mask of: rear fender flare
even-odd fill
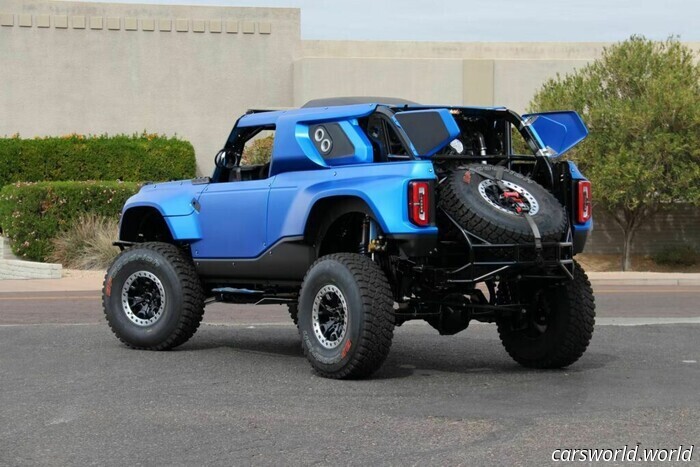
[[[367,202],[358,196],[348,195],[341,195],[337,196],[329,196],[321,198],[315,201],[309,212],[305,226],[304,237],[306,242],[313,245],[318,239],[323,237],[333,223],[345,215],[352,213],[361,213],[366,215],[375,221],[378,221],[377,216]]]

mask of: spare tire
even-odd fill
[[[565,209],[553,195],[539,184],[519,173],[505,168],[489,165],[474,164],[462,167],[449,173],[438,187],[438,205],[464,229],[490,243],[514,243],[521,244],[533,242],[535,237],[531,227],[523,214],[528,211],[538,228],[543,242],[561,241],[568,227],[568,221]],[[510,194],[506,196],[495,180],[499,176]]]

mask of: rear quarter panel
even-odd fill
[[[329,169],[297,172],[290,172],[278,174],[272,183],[268,208],[268,245],[273,243],[284,237],[303,235],[309,213],[316,202],[324,198],[334,196],[354,196],[363,200],[373,212],[384,233],[391,234],[437,234],[437,227],[417,227],[408,220],[407,191],[409,181],[418,179],[427,180],[435,179],[432,163],[428,161],[408,161],[406,162],[376,163],[334,167]]]

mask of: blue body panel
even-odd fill
[[[284,238],[303,236],[310,210],[318,200],[334,196],[352,196],[363,200],[372,211],[383,232],[394,234],[417,234],[428,235],[437,233],[437,227],[417,227],[408,221],[407,185],[410,180],[420,179],[431,180],[435,178],[432,163],[425,161],[340,166],[332,169],[288,172],[264,180],[213,184],[200,196],[201,211],[198,215],[202,234],[201,239],[192,243],[192,252],[194,258],[255,258]]]
[[[437,109],[449,134],[436,150],[419,156],[412,147],[416,159],[375,164],[372,145],[356,121],[375,112],[378,104],[358,104],[344,106],[311,108],[247,114],[239,119],[237,128],[274,126],[276,131],[269,178],[258,180],[227,182],[194,185],[189,181],[170,182],[144,186],[141,191],[127,201],[124,211],[134,207],[153,207],[162,214],[175,240],[191,243],[193,258],[257,258],[283,239],[298,238],[304,234],[310,212],[317,202],[328,197],[355,197],[365,202],[383,233],[391,235],[437,235],[437,226],[418,227],[409,221],[407,193],[410,180],[435,180],[432,162],[428,158],[458,135],[460,130],[448,109]],[[333,159],[324,159],[309,138],[310,125],[336,121],[355,147],[354,154]],[[569,161],[568,166],[573,180],[585,179],[574,163]],[[555,119],[542,121],[556,126],[560,138],[562,124]],[[582,225],[573,225],[574,230],[588,230],[593,226],[590,221]],[[567,144],[572,140],[565,136],[562,141]],[[437,110],[427,108],[418,112]]]
[[[408,207],[407,200],[408,184],[410,180],[423,179],[428,180],[435,179],[432,163],[425,161],[409,161],[389,163],[345,166],[323,171],[284,173],[275,177],[270,193],[268,216],[268,245],[283,237],[303,235],[306,221],[314,204],[321,199],[332,196],[353,196],[362,199],[372,211],[383,232],[394,234],[437,234],[437,227],[417,227],[408,221]]]
[[[201,239],[192,244],[193,257],[209,258],[214,257],[226,257],[251,258],[256,256],[266,248],[266,230],[268,201],[271,179],[210,184],[199,198],[200,208],[198,219],[201,229]]]
[[[201,238],[200,226],[193,204],[193,202],[208,185],[193,185],[190,180],[182,181],[168,182],[146,185],[136,194],[128,199],[122,212],[135,207],[149,207],[157,209],[164,218],[175,240],[193,240]]]
[[[238,127],[250,127],[268,125],[275,125],[276,132],[273,147],[273,156],[270,172],[270,177],[285,172],[321,169],[329,167],[328,163],[320,156],[308,138],[308,125],[333,121],[345,121],[350,122],[354,119],[369,115],[376,110],[377,104],[359,104],[343,106],[299,109],[287,111],[264,112],[247,115],[241,118],[238,123]],[[357,156],[367,158],[366,151]]]
[[[185,181],[180,181],[149,184],[142,187],[139,192],[127,200],[126,207],[147,206],[157,208],[163,216],[183,216],[191,214],[194,210],[192,200],[197,198],[199,194],[205,189],[207,185],[193,185],[189,179]]]
[[[531,121],[530,125],[536,138],[542,147],[547,147],[554,151],[553,157],[558,157],[570,150],[588,136],[588,130],[581,118],[575,111],[560,111],[558,112],[547,112],[522,115],[523,118]]]

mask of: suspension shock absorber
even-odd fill
[[[368,247],[370,239],[370,221],[369,216],[365,216],[362,223],[361,240],[359,246],[359,254],[368,254]]]

